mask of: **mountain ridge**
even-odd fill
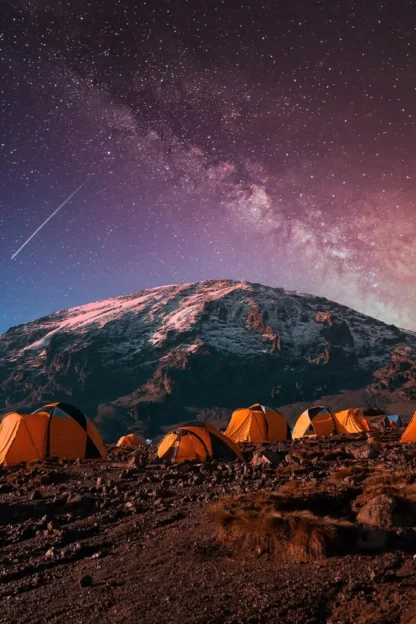
[[[77,403],[96,419],[108,440],[128,429],[147,435],[158,435],[167,426],[198,416],[221,421],[232,408],[259,400],[279,407],[315,401],[320,398],[371,389],[372,401],[391,402],[403,401],[411,409],[416,398],[416,334],[385,323],[325,298],[248,282],[222,279],[157,287],[59,311],[23,325],[14,326],[0,336],[0,391],[4,403],[3,410],[28,408],[55,397]]]

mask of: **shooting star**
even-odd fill
[[[20,252],[36,235],[49,221],[53,217],[54,217],[63,206],[70,201],[87,182],[90,177],[89,175],[76,190],[67,198],[64,201],[34,232],[23,244],[11,257],[12,261]]]

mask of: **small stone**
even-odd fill
[[[66,502],[66,504],[70,504],[77,503],[81,502],[82,498],[79,494],[70,494],[67,499]]]
[[[92,577],[89,575],[85,575],[80,579],[80,583],[81,587],[88,587],[92,585],[93,581]]]

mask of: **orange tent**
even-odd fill
[[[217,459],[227,461],[232,461],[238,458],[244,461],[244,459],[237,445],[236,445],[213,426],[207,423],[197,421],[182,426],[166,435],[159,444],[157,454],[160,459],[179,463],[187,460],[202,463],[209,459]]]
[[[4,416],[0,426],[0,465],[7,466],[16,465],[23,461],[28,461],[43,460],[45,456],[46,436],[49,417],[47,413],[41,413],[34,415],[28,414],[20,415],[16,413],[9,413]]]
[[[119,439],[117,443],[117,447],[135,446],[139,447],[141,446],[145,446],[143,442],[137,437],[133,434],[128,434],[123,436]]]
[[[295,439],[314,435],[319,436],[328,436],[336,432],[335,424],[331,412],[323,406],[313,406],[302,413],[296,422],[292,434],[292,438]]]
[[[404,443],[411,442],[416,442],[416,412],[415,412],[409,424],[402,435],[400,439],[400,442]]]
[[[290,430],[287,422],[283,416],[277,411],[272,408],[261,405],[257,403],[247,408],[241,408],[233,412],[230,422],[224,434],[235,443],[242,442],[256,442],[281,441],[290,438]]]
[[[32,414],[25,414],[9,413],[3,418],[0,428],[0,465],[8,466],[15,465],[23,461],[42,460],[46,457],[53,456],[69,459],[83,458],[88,459],[98,459],[105,458],[106,454],[105,448],[100,435],[94,424],[78,409],[68,404],[62,403],[54,403],[43,407]]]
[[[366,428],[355,415],[355,410],[350,408],[346,410],[339,412],[333,414],[333,417],[337,433],[346,433],[350,434],[359,433],[363,432],[367,430]]]

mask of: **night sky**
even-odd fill
[[[391,323],[416,331],[415,269],[416,195],[416,2],[314,1],[151,0],[147,1],[27,0],[20,2],[0,1],[0,6],[1,79],[0,84],[0,330],[64,308],[160,285],[225,277],[252,281],[324,296]],[[13,260],[10,256],[89,175],[88,181]]]

